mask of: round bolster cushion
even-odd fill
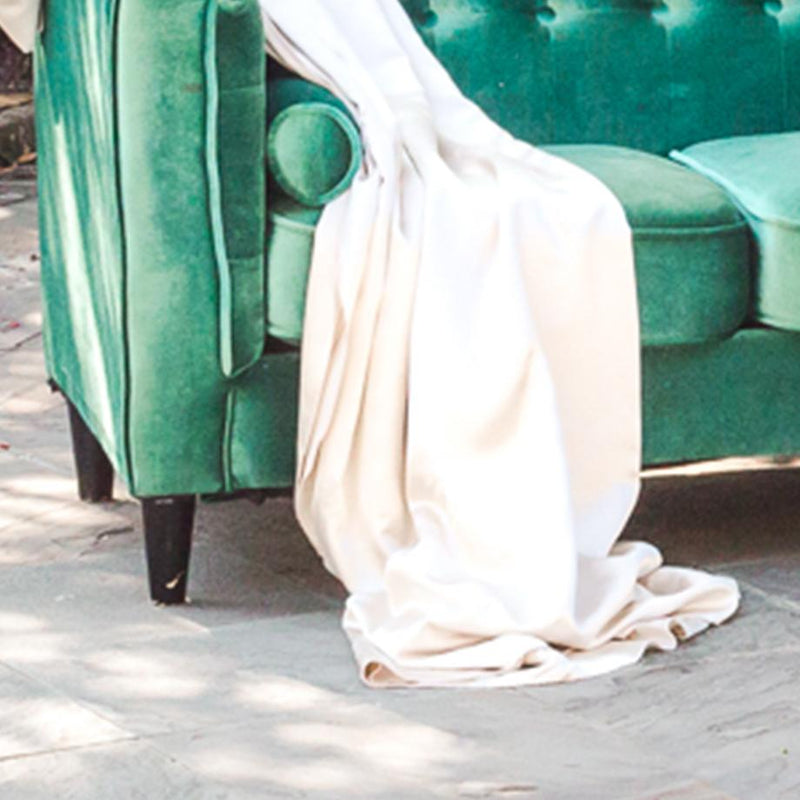
[[[267,154],[270,177],[289,196],[305,206],[318,207],[328,203],[348,188],[361,164],[362,152],[358,128],[344,105],[327,90],[298,78],[279,78],[268,81],[268,116]]]

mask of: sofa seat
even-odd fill
[[[800,331],[800,173],[796,167],[800,150],[800,132],[743,136],[708,141],[671,154],[673,158],[715,181],[729,193],[746,215],[753,232],[757,247],[754,306],[755,319],[768,325],[788,330]]]
[[[548,152],[566,159],[594,175],[613,191],[624,207],[633,233],[642,345],[694,344],[725,338],[733,334],[748,315],[751,291],[749,236],[747,223],[726,193],[708,178],[658,156],[624,147],[600,145],[545,146]]]
[[[267,158],[269,179],[267,227],[266,330],[268,336],[292,345],[300,344],[307,283],[315,229],[323,207],[348,188],[361,165],[363,155],[357,125],[343,104],[326,90],[298,78],[278,77],[270,82],[267,109]]]
[[[749,312],[751,278],[748,225],[728,195],[708,178],[660,157],[627,148],[599,145],[550,146],[544,149],[572,162],[598,177],[616,194],[625,209],[633,232],[643,346],[699,343],[725,338],[739,328]],[[315,227],[320,212],[274,193],[269,204],[267,319],[268,334],[287,342],[298,343],[301,337],[305,290]]]

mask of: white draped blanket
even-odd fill
[[[613,196],[589,174],[510,137],[463,97],[424,46],[395,0],[261,0],[270,51],[287,66],[341,96],[359,121],[366,151],[364,168],[349,191],[326,208],[317,232],[304,329],[296,507],[303,528],[329,568],[350,590],[343,621],[364,678],[370,685],[509,685],[574,680],[634,663],[649,646],[666,649],[733,614],[739,601],[735,581],[687,569],[663,567],[657,549],[642,542],[615,543],[637,496],[640,452],[638,330],[630,235],[623,212]],[[0,23],[24,49],[32,45],[37,2],[1,0]]]
[[[631,664],[649,647],[666,649],[731,615],[739,604],[736,582],[689,569],[662,567],[658,550],[642,542],[615,543],[638,495],[640,449],[639,340],[630,234],[623,211],[609,191],[591,176],[508,135],[465,99],[419,38],[396,0],[261,0],[269,50],[288,67],[340,95],[358,119],[366,151],[365,165],[350,191],[326,208],[317,231],[304,327],[296,507],[303,528],[326,564],[350,591],[343,620],[364,680],[371,685],[515,685],[579,679]]]

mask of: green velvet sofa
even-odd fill
[[[257,0],[61,0],[48,3],[36,57],[43,288],[48,376],[69,402],[81,494],[90,501],[109,497],[114,469],[143,503],[152,597],[178,603],[184,596],[195,498],[286,491],[293,481],[299,350],[304,291],[316,221],[324,204],[344,189],[359,166],[358,129],[337,101],[266,63]],[[800,0],[549,0],[405,0],[406,9],[424,38],[466,93],[512,133],[581,165],[606,181],[625,206],[634,234],[643,352],[644,461],[649,465],[746,454],[791,454],[800,451],[800,37]]]

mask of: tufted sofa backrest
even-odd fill
[[[408,11],[430,45],[465,93],[512,133],[534,143],[600,142],[626,145],[657,153],[707,139],[732,135],[800,129],[800,0],[561,0],[403,0]]]

